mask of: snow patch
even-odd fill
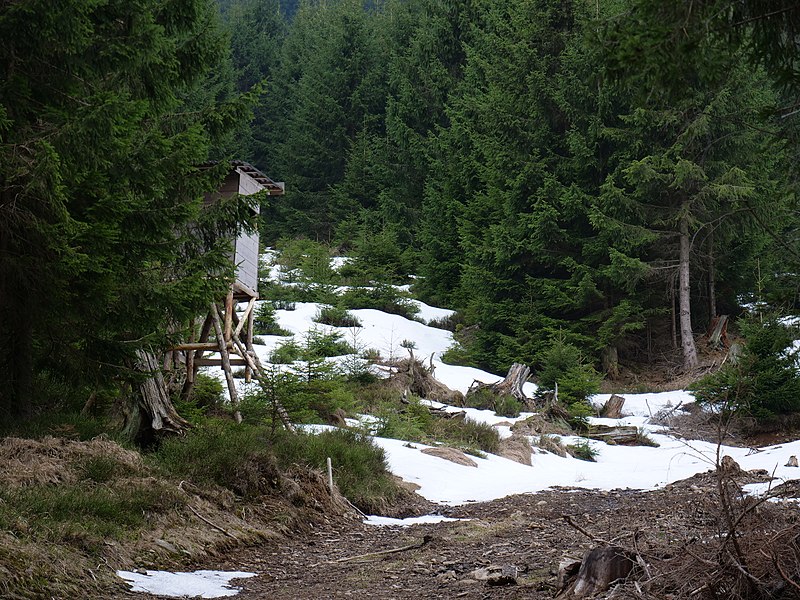
[[[413,517],[401,519],[371,515],[366,517],[363,522],[368,525],[379,526],[395,526],[406,527],[419,524],[426,524],[457,521],[470,520],[466,519],[452,518],[434,514],[417,517]]]
[[[187,598],[197,597],[204,598],[213,598],[233,596],[239,593],[241,589],[229,585],[231,580],[254,577],[256,573],[244,572],[231,572],[204,570],[200,570],[191,573],[185,572],[147,571],[143,573],[128,571],[117,571],[117,575],[131,585],[131,591],[138,592],[144,592],[156,595]]]

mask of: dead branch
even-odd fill
[[[595,536],[579,525],[573,521],[569,515],[562,515],[562,517],[566,523],[590,539],[595,542],[601,543],[605,545],[612,545],[611,542]]]
[[[210,520],[203,516],[190,505],[186,505],[192,513],[204,522],[210,526],[226,535],[233,539],[237,538],[232,534],[223,528],[210,521]]]
[[[777,570],[781,577],[785,582],[789,584],[797,590],[800,591],[800,586],[793,580],[788,576],[782,567],[778,558],[777,555],[773,555],[773,562]]]
[[[348,562],[358,560],[375,558],[424,547],[426,545],[433,540],[433,536],[426,534],[420,542],[396,548],[369,553],[327,561],[323,564],[331,564]],[[312,568],[319,565],[324,563],[317,563],[311,566]]]

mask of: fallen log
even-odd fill
[[[647,443],[643,443],[643,437],[637,426],[618,426],[590,425],[587,432],[581,434],[586,437],[614,445],[651,445]]]

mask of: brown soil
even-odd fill
[[[620,363],[619,376],[613,380],[606,378],[601,382],[601,392],[622,394],[626,393],[655,392],[684,389],[705,375],[719,369],[726,359],[728,349],[714,349],[708,346],[705,338],[701,337],[696,340],[699,364],[697,368],[687,372],[682,369],[682,357],[680,349],[661,354],[661,358],[651,361]],[[730,341],[742,341],[737,338],[730,338]]]
[[[720,539],[720,518],[717,477],[710,472],[653,492],[618,490],[607,492],[567,489],[513,496],[491,502],[439,509],[443,515],[470,520],[401,528],[358,525],[320,527],[305,535],[235,552],[218,561],[197,563],[191,567],[253,571],[258,577],[235,582],[242,590],[236,600],[366,598],[373,600],[408,599],[549,599],[555,596],[558,564],[566,557],[580,558],[587,550],[609,541],[638,554],[653,572],[665,572],[647,586],[652,595],[639,596],[633,582],[620,587],[617,598],[686,598],[709,578],[724,575],[724,569],[694,570],[688,578],[679,571],[696,568],[684,559],[692,555],[713,559]],[[756,532],[759,540],[775,539],[775,531],[797,530],[787,505],[763,505],[752,513],[756,524],[745,518],[740,525],[743,548],[749,532]],[[493,566],[516,568],[518,575],[515,585],[493,586],[472,576],[476,569]],[[741,474],[741,482],[764,479],[764,473]],[[764,561],[766,572],[754,570],[763,580],[778,576],[768,571],[770,563]],[[564,517],[570,517],[585,533],[567,524]],[[409,546],[421,546],[393,553],[375,554]],[[138,600],[153,600],[152,596],[136,594]],[[698,592],[694,598],[710,597]],[[648,579],[642,572],[638,579]]]

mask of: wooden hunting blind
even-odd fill
[[[261,370],[253,348],[254,307],[258,296],[259,237],[257,231],[250,234],[244,232],[233,242],[231,256],[236,269],[234,280],[224,302],[214,302],[199,329],[193,330],[189,341],[175,346],[171,352],[173,364],[184,363],[186,367],[186,380],[182,395],[187,398],[193,388],[199,366],[220,366],[224,371],[233,407],[238,421],[238,399],[232,372],[232,366],[243,366],[245,371],[245,377],[247,381]],[[253,166],[243,161],[233,161],[220,190],[206,195],[206,203],[216,202],[223,197],[237,195],[245,196],[263,192],[271,196],[284,194],[283,182],[275,182]],[[246,303],[244,310],[237,313],[236,307],[241,303]]]
[[[284,184],[274,181],[250,164],[240,161],[234,161],[220,189],[216,192],[207,195],[207,201],[212,202],[221,197],[236,195],[246,196],[265,191],[270,196],[284,194]],[[234,295],[236,299],[247,301],[250,297],[257,295],[258,275],[258,255],[259,239],[257,230],[251,234],[243,233],[235,240],[232,259],[236,267],[236,279],[234,283]]]

